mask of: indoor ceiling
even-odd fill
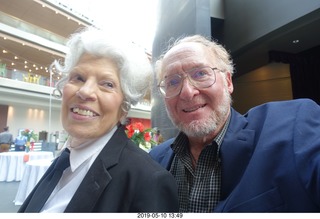
[[[276,51],[294,54],[297,54],[315,47],[320,46],[320,9],[316,9],[316,10],[278,29],[248,45],[242,48],[237,51],[233,51],[232,53],[234,60],[237,73],[236,76],[239,76],[243,74],[253,70],[264,65],[268,64],[269,60],[269,51]]]
[[[1,47],[0,55],[0,60],[2,64],[6,64],[6,67],[11,70],[19,70],[36,74],[48,77],[49,75],[49,67],[54,60],[63,58],[63,54],[60,56],[35,48],[31,46],[24,45],[15,41],[9,40],[8,38],[0,37],[0,49]]]
[[[268,63],[268,52],[273,50],[291,53],[298,53],[320,45],[320,8],[312,13],[295,21],[272,33],[232,53],[235,62],[238,75],[245,73]],[[29,23],[58,37],[66,39],[74,32],[80,28],[90,25],[86,20],[77,20],[69,13],[65,11],[56,12],[50,5],[43,7],[41,0],[0,0],[0,11],[11,16],[15,19]],[[11,40],[0,36],[0,46],[2,51],[7,49],[7,53],[0,52],[0,56],[1,62],[5,62],[8,68],[26,70],[24,61],[26,60],[30,63],[29,68],[38,68],[37,73],[44,75],[50,75],[44,70],[56,59],[61,59],[64,55],[56,51],[44,50],[39,49],[39,47],[31,45],[22,45],[21,40]],[[299,43],[293,43],[294,40],[299,40]]]
[[[84,20],[77,20],[65,11],[56,11],[48,4],[44,7],[43,1],[35,0],[37,1],[31,0],[0,0],[0,11],[4,13],[19,25],[17,28],[29,28],[22,25],[29,25],[39,31],[41,30],[58,39],[66,39],[75,31],[88,25]],[[63,58],[64,54],[60,51],[55,51],[51,49],[42,48],[29,42],[24,41],[15,37],[6,37],[7,34],[0,33],[0,58],[1,62],[6,64],[7,68],[20,70],[46,76],[50,75],[46,70],[54,60]],[[0,16],[0,23],[2,23]]]

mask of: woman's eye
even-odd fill
[[[84,82],[82,81],[85,81],[82,76],[78,76],[77,75],[76,80]]]
[[[75,82],[79,81],[84,82],[85,80],[81,75],[77,74],[72,76],[71,75],[70,80],[71,82]]]
[[[112,89],[115,87],[114,83],[110,81],[106,81],[102,83],[102,84],[105,88]]]

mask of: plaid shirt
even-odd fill
[[[220,133],[217,135],[212,143],[204,147],[200,155],[195,169],[192,168],[192,162],[190,154],[188,138],[184,133],[180,132],[176,139],[171,146],[175,154],[175,156],[171,165],[170,171],[176,179],[178,186],[179,203],[180,207],[179,212],[189,212],[196,213],[201,212],[203,213],[208,212],[212,212],[217,203],[219,202],[221,189],[221,161],[219,155],[219,150],[230,121],[230,114],[228,119]]]

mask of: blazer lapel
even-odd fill
[[[171,139],[164,144],[167,144],[168,146],[166,148],[165,154],[164,152],[163,155],[159,156],[159,158],[158,158],[161,165],[167,169],[169,172],[172,163],[173,157],[174,159],[174,154],[172,150],[170,145],[172,144],[175,138],[173,138]]]
[[[254,130],[247,129],[245,128],[248,122],[246,118],[232,109],[232,115],[228,130],[222,143],[220,151],[222,163],[222,182],[221,201],[228,197],[231,192],[240,180],[253,152],[253,147],[255,132]]]
[[[97,201],[101,195],[112,179],[108,171],[108,169],[117,164],[122,150],[125,146],[127,142],[126,134],[123,127],[119,127],[115,133],[109,141],[93,163],[67,207],[65,212],[92,212],[93,209]]]

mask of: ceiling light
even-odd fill
[[[299,41],[297,38],[297,40],[293,40],[292,43],[296,44],[300,42]]]

